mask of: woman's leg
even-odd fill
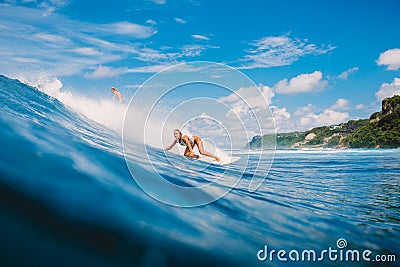
[[[184,156],[189,157],[190,157],[190,151],[188,147],[187,146],[184,152]],[[198,155],[194,155],[194,156],[191,157],[193,158],[198,158],[199,156]]]
[[[197,146],[201,155],[203,155],[216,159],[219,163],[220,159],[220,158],[210,153],[205,151],[204,149],[202,140],[198,137],[194,139]]]
[[[189,157],[190,153],[190,151],[188,147],[187,146],[184,152],[184,156]]]

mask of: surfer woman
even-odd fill
[[[111,91],[114,95],[115,98],[116,96],[121,104],[123,100],[123,98],[121,94],[116,88],[112,87],[111,87],[110,91],[111,89]]]
[[[204,155],[213,158],[218,162],[220,162],[220,158],[217,156],[205,151],[203,146],[203,142],[200,137],[196,136],[194,136],[182,135],[181,131],[177,129],[174,130],[174,135],[175,139],[172,144],[164,149],[165,150],[169,150],[173,148],[177,143],[183,146],[187,146],[184,152],[184,156],[194,158],[199,158],[199,156],[194,154],[193,149],[196,145],[201,155]]]

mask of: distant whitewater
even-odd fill
[[[267,179],[257,191],[250,192],[240,184],[218,201],[198,208],[176,208],[154,200],[141,190],[130,175],[123,157],[120,134],[125,107],[106,99],[91,99],[62,89],[57,79],[49,79],[46,87],[31,83],[38,89],[0,75],[0,215],[1,221],[0,266],[267,266],[286,266],[288,262],[273,261],[259,262],[257,252],[263,248],[293,250],[337,248],[337,240],[344,237],[350,249],[371,250],[374,254],[395,254],[400,258],[400,159],[400,150],[286,151],[278,151]],[[225,169],[211,165],[190,175],[167,164],[160,149],[151,148],[147,151],[169,181],[184,186],[201,186],[209,183]],[[227,174],[227,178],[249,180],[256,165],[256,154],[249,153],[249,168],[242,174],[235,172],[235,164]],[[334,262],[324,259],[325,265],[374,265],[374,262]],[[132,160],[140,160],[144,155],[135,154],[135,145],[132,141]],[[316,265],[320,262],[295,262],[295,265]],[[187,160],[187,168],[198,163]],[[225,181],[215,181],[223,189]],[[396,266],[399,261],[384,264]],[[205,190],[203,194],[213,194]]]

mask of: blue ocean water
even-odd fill
[[[222,198],[210,204],[193,208],[180,208],[164,204],[148,196],[135,182],[128,171],[122,151],[121,135],[75,112],[57,100],[33,88],[0,75],[0,266],[253,266],[318,265],[322,262],[283,262],[276,258],[260,261],[256,254],[267,245],[269,250],[312,250],[337,249],[337,239],[346,239],[348,249],[371,250],[373,255],[396,255],[396,261],[383,263],[387,265],[399,265],[400,251],[400,150],[315,150],[306,151],[278,150],[267,178],[257,191],[251,192],[239,185]],[[168,174],[168,180],[184,186],[196,186],[205,184],[224,170],[219,166],[209,166],[192,175],[173,169],[165,163],[160,150],[149,148],[149,152],[163,173]],[[323,264],[334,266],[376,266],[378,262],[329,260],[326,256]],[[248,173],[243,173],[243,180],[251,176],[252,164],[256,163],[256,156],[250,154]],[[229,173],[236,180],[235,164],[240,165],[240,161],[233,164]],[[139,160],[145,155],[133,155],[132,160]],[[202,163],[189,161],[187,167]],[[260,168],[269,169],[261,163]]]

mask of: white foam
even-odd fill
[[[58,78],[43,74],[38,74],[34,79],[21,75],[17,78],[22,82],[36,88],[46,94],[58,100],[76,112],[92,120],[102,124],[115,131],[121,132],[122,130],[123,120],[126,108],[126,104],[121,104],[112,100],[111,94],[107,100],[107,98],[97,99],[93,98],[71,91],[63,89],[63,84]]]
[[[57,77],[44,73],[34,75],[24,75],[20,74],[15,77],[22,82],[36,88],[46,94],[58,100],[70,108],[77,113],[103,125],[112,130],[122,133],[124,127],[128,127],[124,132],[124,138],[141,143],[145,142],[148,145],[158,148],[162,148],[170,144],[173,140],[173,129],[178,128],[179,125],[171,121],[164,125],[164,129],[172,129],[164,132],[159,122],[163,120],[155,115],[150,121],[140,107],[129,107],[129,112],[134,121],[124,122],[125,114],[127,110],[129,102],[125,97],[126,103],[120,103],[113,100],[111,93],[106,97],[98,99],[89,97],[71,90],[63,89],[63,84]],[[223,157],[230,157],[230,154],[216,147],[215,142],[205,137],[203,140],[205,150]],[[147,118],[146,126],[145,139],[143,141],[143,128],[139,129],[137,125],[144,125]],[[183,154],[183,151],[180,152],[177,145],[174,150],[175,153]]]

